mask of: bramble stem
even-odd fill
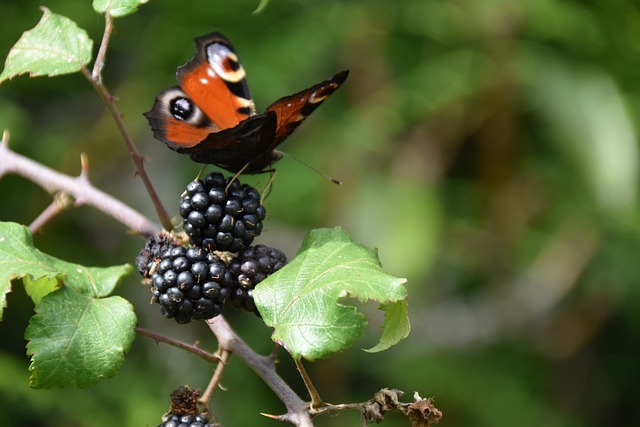
[[[219,362],[217,365],[213,375],[205,391],[199,399],[199,403],[206,408],[208,413],[209,403],[212,397],[213,393],[220,382],[221,378],[230,356],[231,352],[224,349],[220,349],[216,354],[219,358]]]
[[[163,228],[170,231],[173,227],[170,218],[148,176],[144,167],[144,157],[138,152],[133,143],[127,130],[122,117],[113,100],[113,96],[99,80],[94,80],[92,76],[86,67],[82,67],[82,73],[87,78],[94,88],[100,95],[115,121],[119,131],[129,151],[134,163],[138,175],[140,176],[151,199],[157,214],[162,224]]]
[[[274,359],[270,357],[259,355],[240,338],[231,328],[222,315],[206,321],[212,331],[218,339],[220,348],[231,351],[256,373],[265,382],[284,404],[287,410],[285,415],[269,417],[289,422],[300,427],[312,427],[313,423],[309,412],[309,404],[303,401],[277,373],[275,369]]]
[[[150,236],[160,231],[160,226],[119,200],[93,186],[89,181],[85,173],[77,177],[72,177],[56,171],[10,150],[8,144],[9,134],[5,131],[0,147],[0,177],[11,173],[19,175],[37,184],[51,194],[60,193],[65,193],[74,198],[75,206],[86,205],[91,206],[105,213],[131,229],[134,233],[146,236]]]
[[[41,229],[45,224],[64,210],[70,207],[73,203],[73,198],[64,192],[59,192],[54,195],[54,200],[29,226],[29,230],[32,235]]]
[[[157,343],[161,342],[184,350],[190,352],[208,362],[213,363],[217,363],[221,361],[221,357],[216,354],[208,352],[196,345],[192,345],[161,335],[157,333],[140,327],[133,328],[137,334],[153,339]]]

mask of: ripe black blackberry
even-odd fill
[[[257,314],[257,310],[251,293],[255,286],[271,274],[285,266],[287,262],[285,254],[278,249],[259,244],[257,245],[248,247],[240,251],[237,257],[230,262],[229,267],[233,281],[233,285],[230,296],[230,301],[234,307],[243,309]]]
[[[226,178],[220,173],[215,172],[206,176],[204,180],[193,181],[187,185],[185,194],[180,203],[180,214],[183,218],[184,230],[194,246],[202,247],[210,251],[216,250],[221,251],[237,252],[241,249],[250,245],[255,237],[261,233],[263,227],[262,222],[266,213],[265,208],[261,205],[259,192],[247,184],[241,184],[237,178]]]
[[[215,255],[197,247],[187,248],[183,246],[175,246],[166,250],[158,261],[151,279],[152,301],[160,304],[162,316],[169,318],[173,318],[180,324],[188,323],[192,320],[210,319],[220,314],[224,305],[230,294],[232,283],[231,275],[222,260]]]
[[[208,418],[203,415],[194,415],[168,414],[165,421],[156,427],[210,427],[214,426],[210,422]]]

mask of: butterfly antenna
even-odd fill
[[[339,185],[343,184],[341,183],[343,182],[326,174],[313,167],[299,159],[290,155],[285,152],[279,151],[278,149],[278,152],[287,157],[292,159],[296,161],[307,168],[321,176],[327,179],[335,184]]]

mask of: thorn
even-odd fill
[[[264,413],[260,413],[260,415],[264,416],[271,419],[281,421],[286,421],[286,419],[282,416],[275,415]]]
[[[89,171],[89,162],[88,157],[85,153],[81,153],[80,157],[81,163],[81,174],[80,174],[83,179],[88,179]]]

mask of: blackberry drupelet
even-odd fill
[[[237,257],[230,262],[229,267],[232,276],[233,284],[230,297],[230,301],[234,307],[243,309],[250,312],[257,312],[251,293],[255,286],[271,274],[285,266],[287,262],[285,254],[278,249],[259,244],[257,245],[248,247],[240,251]]]
[[[158,425],[157,427],[212,427],[212,425],[208,419],[208,418],[202,415],[191,415],[169,414],[164,422]]]
[[[237,252],[243,248],[248,247],[261,232],[263,227],[262,221],[266,213],[265,208],[261,205],[259,192],[247,184],[241,184],[238,179],[226,178],[220,173],[215,172],[206,176],[204,180],[193,181],[187,185],[186,192],[180,203],[180,214],[183,219],[184,230],[193,245],[204,248],[208,251],[222,251]]]
[[[186,248],[182,246],[175,246],[165,251],[156,266],[155,271],[151,278],[152,301],[158,303],[161,307],[161,312],[164,317],[173,318],[180,324],[188,323],[192,320],[210,319],[220,314],[230,294],[232,283],[231,275],[222,260],[215,255],[207,252],[199,247]]]

